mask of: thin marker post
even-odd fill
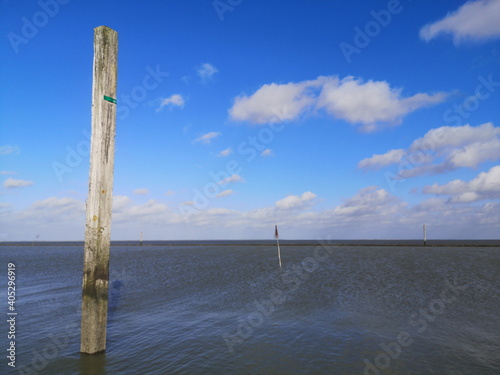
[[[279,265],[280,269],[282,267],[281,256],[280,250],[279,237],[278,232],[277,225],[275,225],[275,237],[277,242],[278,256],[279,261]]]

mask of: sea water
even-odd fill
[[[405,374],[500,375],[500,246],[489,243],[442,243],[424,247],[418,242],[395,243],[369,242],[358,243],[286,241],[280,246],[283,267],[279,269],[276,244],[264,241],[204,243],[116,243],[111,248],[107,348],[104,354],[91,356],[79,354],[83,244],[13,244],[0,246],[0,302],[2,317],[0,327],[0,373],[7,374],[315,374]],[[15,266],[15,368],[9,356],[11,326],[7,290],[9,264]]]

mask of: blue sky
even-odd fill
[[[498,238],[500,223],[500,1],[296,1],[227,0],[129,1],[120,2],[63,0],[15,1],[1,1],[0,178],[1,240],[83,240],[85,226],[85,203],[88,187],[93,45],[93,29],[104,24],[118,32],[119,42],[117,123],[112,240],[135,240],[142,231],[145,239],[235,239],[272,238],[277,223],[283,239],[341,238],[421,238],[422,224],[427,223],[428,238]]]

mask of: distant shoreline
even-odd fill
[[[280,246],[341,246],[360,247],[364,246],[369,247],[379,246],[390,247],[500,247],[500,239],[493,240],[428,240],[425,246],[422,240],[280,240]],[[262,247],[275,246],[275,240],[187,240],[165,241],[159,240],[157,241],[143,241],[142,245],[139,241],[111,241],[111,247],[124,246],[135,246],[139,247],[150,246],[173,246],[177,247],[200,246],[251,246]],[[9,242],[5,241],[0,243],[0,247],[16,246],[20,247],[29,246],[84,246],[84,241],[15,241]]]

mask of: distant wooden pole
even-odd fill
[[[424,240],[423,242],[425,247],[426,245],[426,224],[423,224],[423,233]]]
[[[105,26],[101,26],[94,29],[93,91],[92,96],[92,125],[91,148],[89,180],[89,190],[87,203],[82,294],[81,342],[80,351],[87,354],[95,354],[106,350],[106,333],[108,302],[109,264],[114,159],[116,123],[116,98],[118,37],[117,32]]]
[[[143,232],[140,232],[140,244],[142,247],[143,237]]]

